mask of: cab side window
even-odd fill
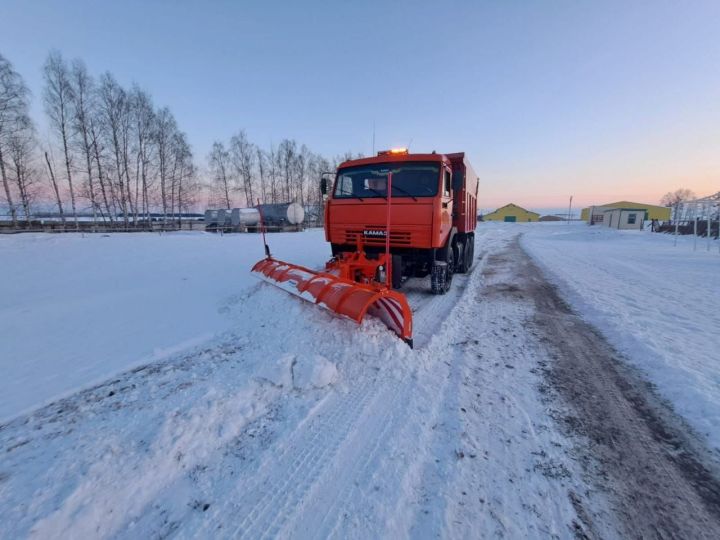
[[[444,169],[444,180],[443,187],[444,195],[449,197],[450,196],[451,188],[451,174],[449,170],[448,169]]]
[[[338,180],[336,192],[336,196],[351,196],[353,192],[353,182],[352,177],[346,175],[342,175]]]

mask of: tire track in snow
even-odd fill
[[[383,392],[366,412],[365,421],[353,435],[346,440],[343,446],[345,453],[341,460],[337,460],[327,470],[322,482],[317,484],[313,490],[316,498],[312,506],[304,510],[305,517],[299,525],[294,528],[292,537],[304,531],[313,531],[314,537],[321,538],[344,536],[338,532],[344,516],[343,510],[352,511],[362,482],[370,477],[373,465],[381,449],[389,443],[397,434],[397,429],[404,419],[404,409],[400,406],[407,401],[412,387],[411,380],[405,380],[399,389],[390,381],[385,382]]]
[[[545,346],[553,359],[544,370],[546,378],[570,409],[560,418],[566,429],[580,439],[577,452],[586,456],[584,464],[596,484],[610,494],[617,519],[625,526],[625,535],[634,537],[683,538],[720,538],[720,486],[716,464],[707,450],[676,414],[661,402],[638,373],[627,367],[627,361],[592,327],[580,318],[560,297],[558,291],[543,278],[538,268],[517,242],[512,246],[517,274],[522,284],[521,292],[535,304],[536,311],[532,326],[547,337]]]
[[[407,289],[400,289],[407,297],[413,312],[413,328],[414,346],[419,349],[425,347],[437,332],[439,326],[437,321],[443,321],[464,294],[469,280],[469,274],[457,275],[453,277],[452,289],[443,295],[435,295],[430,291],[429,278],[421,279],[413,278],[414,283],[410,283]]]
[[[225,494],[226,504],[217,506],[212,515],[206,520],[202,529],[214,537],[238,537],[261,538],[275,535],[293,514],[321,472],[325,463],[334,456],[361,415],[378,391],[378,385],[369,378],[354,386],[347,395],[337,392],[316,411],[313,418],[303,421],[294,431],[279,454],[271,455],[252,478],[236,485],[234,492]],[[231,530],[221,531],[217,526],[226,523],[228,515],[234,515],[236,526]]]

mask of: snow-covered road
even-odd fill
[[[698,251],[693,251],[693,237],[680,237],[677,247],[672,236],[641,231],[620,231],[578,223],[570,226],[560,224],[524,228],[522,243],[560,289],[565,299],[606,337],[656,387],[660,393],[720,455],[720,303],[720,258],[717,241],[712,240],[707,252],[705,239],[701,239]]]
[[[663,536],[716,537],[720,532],[720,491],[715,460],[677,417],[596,331],[565,305],[518,243],[518,235],[528,229],[489,225],[479,228],[477,260],[470,276],[456,276],[453,293],[439,298],[425,294],[419,282],[406,284],[415,313],[416,350],[409,349],[377,321],[366,320],[360,328],[261,282],[246,282],[217,306],[212,301],[201,304],[224,321],[220,334],[200,344],[124,372],[0,426],[0,538],[176,537],[423,538],[505,537],[509,538]],[[303,262],[312,266],[312,253],[305,249]]]

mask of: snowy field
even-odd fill
[[[697,251],[693,250],[694,238],[680,236],[676,247],[673,236],[639,231],[620,231],[578,223],[570,225],[558,223],[526,227],[522,243],[561,290],[565,298],[577,312],[599,329],[657,388],[660,394],[720,453],[720,257],[717,240],[710,240],[711,250],[706,251],[706,239],[697,239]]]
[[[718,371],[711,361],[717,349],[718,253],[693,252],[687,238],[674,250],[671,237],[562,224],[492,224],[479,226],[475,267],[469,276],[456,276],[452,295],[431,296],[420,279],[405,284],[414,315],[417,348],[411,351],[381,324],[368,318],[361,327],[311,306],[249,275],[249,268],[263,253],[256,235],[164,234],[94,236],[48,235],[0,237],[0,369],[0,416],[0,506],[1,538],[273,537],[398,538],[408,537],[615,538],[624,536],[619,522],[629,500],[647,501],[647,515],[669,504],[652,498],[669,490],[652,485],[623,499],[623,488],[611,484],[626,471],[615,469],[599,490],[568,426],[580,423],[550,389],[546,373],[566,348],[572,360],[579,344],[543,330],[542,317],[567,318],[579,333],[570,313],[549,313],[539,305],[551,298],[535,268],[517,246],[518,237],[576,310],[599,327],[690,423],[715,446],[718,429]],[[329,255],[322,231],[268,236],[274,255],[311,267],[320,267]],[[704,523],[679,514],[671,519],[682,527]],[[677,489],[689,506],[701,507],[693,492]],[[642,421],[628,432],[633,441]],[[659,471],[673,467],[659,461]]]
[[[114,374],[132,367],[159,360],[199,344],[239,323],[226,316],[229,306],[257,281],[248,271],[264,254],[260,237],[255,235],[217,235],[201,233],[133,234],[91,235],[67,234],[8,235],[0,237],[0,367],[0,421],[89,385],[103,381]],[[322,230],[312,230],[301,234],[275,234],[269,236],[272,248],[298,264],[319,266],[329,257]],[[249,325],[253,321],[247,320],[238,324]]]

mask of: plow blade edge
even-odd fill
[[[255,264],[251,271],[261,278],[293,294],[360,323],[367,313],[379,319],[412,347],[412,312],[404,295],[380,285],[359,283],[339,277],[331,273],[314,271],[304,267],[280,261],[267,257]]]

